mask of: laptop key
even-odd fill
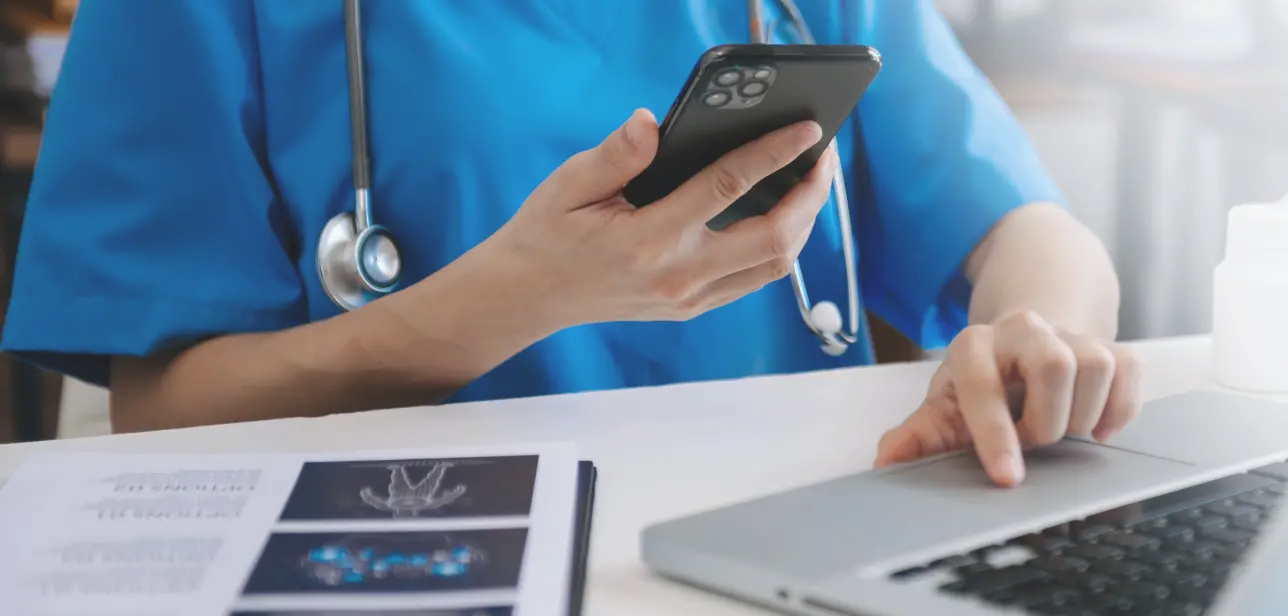
[[[1159,548],[1162,543],[1159,539],[1151,537],[1147,535],[1133,533],[1122,531],[1114,531],[1103,536],[1099,539],[1102,543],[1115,545],[1130,550],[1150,550]]]
[[[1012,589],[1004,589],[991,593],[983,594],[981,598],[985,601],[997,605],[1020,607],[1028,607],[1024,601],[1024,597],[1016,592]]]
[[[1217,591],[1221,588],[1221,584],[1203,576],[1202,583],[1181,585],[1179,584],[1171,586],[1175,600],[1192,602],[1205,605],[1209,604],[1216,595]]]
[[[1119,580],[1128,581],[1138,580],[1151,574],[1154,570],[1146,565],[1134,562],[1118,561],[1109,560],[1107,561],[1100,561],[1093,564],[1092,570]]]
[[[1204,613],[1205,609],[1201,604],[1187,601],[1181,602],[1172,601],[1157,607],[1152,612],[1148,612],[1149,616],[1200,616]]]
[[[1169,526],[1167,517],[1159,517],[1153,519],[1134,524],[1124,526],[1124,528],[1138,533],[1148,533],[1158,529],[1162,529]]]
[[[1050,556],[1033,560],[1027,565],[1040,568],[1053,573],[1076,572],[1084,572],[1090,569],[1091,563],[1081,558],[1069,556]]]
[[[1231,525],[1231,527],[1250,532],[1255,534],[1259,533],[1261,527],[1266,518],[1260,517],[1255,519],[1243,518],[1235,520]]]
[[[1234,567],[1236,563],[1228,560],[1217,560],[1212,562],[1212,564],[1208,570],[1215,579],[1219,579],[1223,584],[1226,577]]]
[[[1165,551],[1159,550],[1138,554],[1136,560],[1157,570],[1171,571],[1175,569],[1180,561],[1184,558],[1184,554],[1173,551]]]
[[[997,604],[1025,608],[1036,608],[1044,606],[1070,605],[1081,596],[1078,592],[1048,580],[1044,579],[1019,584],[1010,588],[983,596],[985,600]]]
[[[1083,599],[1084,605],[1099,614],[1123,614],[1128,613],[1136,606],[1133,602],[1127,598],[1105,593],[1088,596]]]
[[[1041,531],[1042,534],[1051,537],[1061,537],[1068,538],[1070,535],[1070,524],[1065,523],[1050,527]]]
[[[1171,594],[1170,589],[1166,586],[1160,584],[1144,581],[1127,581],[1116,584],[1113,590],[1115,594],[1129,597],[1138,602],[1145,599],[1167,599]]]
[[[1177,512],[1168,517],[1184,520],[1193,520],[1204,516],[1206,513],[1202,506],[1194,506]]]
[[[1224,517],[1213,515],[1206,515],[1190,523],[1192,527],[1202,530],[1209,529],[1224,528],[1229,525],[1229,521]]]
[[[1178,539],[1186,541],[1192,540],[1195,535],[1194,529],[1183,525],[1178,524],[1174,525],[1168,525],[1147,531],[1149,535],[1162,540],[1171,540]]]
[[[1073,541],[1066,537],[1041,534],[1032,534],[1021,537],[1017,543],[1023,545],[1040,552],[1051,553],[1055,553],[1074,545]]]
[[[1008,566],[1022,564],[1035,558],[1038,554],[1031,549],[1023,546],[1013,545],[1003,545],[988,553],[984,561],[996,568],[1004,568]]]
[[[1255,537],[1255,533],[1235,528],[1222,528],[1202,531],[1202,536],[1204,539],[1228,544],[1232,544],[1240,546],[1245,546]]]
[[[1064,606],[1038,606],[1029,609],[1034,613],[1043,616],[1101,616],[1098,612],[1088,607],[1076,605],[1066,605]]]
[[[1069,585],[1091,594],[1104,592],[1112,587],[1115,583],[1115,579],[1109,576],[1099,573],[1091,572],[1075,576],[1071,575],[1067,576],[1062,576]]]
[[[1184,589],[1197,589],[1206,586],[1209,582],[1208,578],[1201,574],[1190,571],[1173,571],[1163,575],[1151,576],[1152,580],[1159,583],[1165,584],[1174,591],[1180,591]]]
[[[1210,513],[1226,516],[1233,519],[1249,516],[1260,515],[1261,509],[1243,504],[1239,504],[1231,501],[1221,503],[1207,506],[1206,510]]]
[[[1235,499],[1239,502],[1263,509],[1272,509],[1278,505],[1282,500],[1282,495],[1269,491],[1260,490],[1244,494]]]
[[[1076,522],[1071,524],[1070,535],[1076,539],[1084,541],[1092,539],[1114,532],[1116,528],[1108,524],[1102,523]]]
[[[981,595],[995,592],[1024,583],[1048,578],[1049,574],[1040,569],[1022,566],[1013,566],[1005,568],[982,572],[962,580],[970,592]]]
[[[1197,540],[1191,542],[1175,544],[1171,546],[1185,553],[1189,559],[1200,560],[1206,561],[1214,558],[1225,550],[1225,546],[1221,544],[1210,541],[1202,540]]]
[[[1033,595],[1036,600],[1032,605],[1042,609],[1062,607],[1076,605],[1080,600],[1083,595],[1073,590],[1059,586],[1052,586]]]
[[[1091,560],[1115,560],[1123,557],[1127,554],[1124,549],[1111,545],[1089,544],[1082,544],[1074,547],[1067,551],[1071,554]]]

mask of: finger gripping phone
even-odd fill
[[[658,153],[648,168],[625,186],[624,197],[636,207],[646,206],[669,195],[679,186],[729,152],[772,131],[804,120],[813,120],[822,127],[822,140],[783,168],[760,181],[707,224],[717,230],[746,218],[767,213],[811,170],[878,74],[882,63],[877,50],[862,45],[723,45],[709,50],[699,59],[661,124]]]

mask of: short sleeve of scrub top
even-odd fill
[[[866,306],[923,348],[938,348],[948,343],[967,323],[970,288],[960,267],[973,248],[1004,215],[1022,205],[1040,202],[1063,204],[1064,199],[1018,122],[995,89],[962,50],[950,27],[931,0],[869,1],[858,23],[875,24],[860,40],[883,51],[883,70],[859,105],[868,163],[872,196],[851,198],[860,253],[860,280]]]
[[[142,356],[224,334],[280,330],[335,313],[319,292],[310,251],[321,223],[343,204],[348,142],[340,8],[321,3],[253,3],[248,0],[107,0],[82,3],[56,87],[23,229],[17,272],[3,340],[5,350],[91,383],[106,384],[112,355]],[[531,129],[533,147],[508,152],[460,141],[433,182],[455,182],[456,209],[425,213],[395,198],[427,194],[424,166],[409,173],[404,152],[438,163],[414,132],[391,127],[399,113],[374,115],[374,181],[385,182],[382,216],[400,223],[408,271],[422,277],[485,237],[525,194],[564,158],[599,141],[639,105],[663,114],[695,59],[707,47],[745,38],[745,0],[691,2],[551,0],[547,3],[364,3],[366,27],[383,29],[368,38],[372,109],[424,115],[438,90],[425,79],[391,82],[389,75],[423,75],[423,56],[413,65],[406,52],[436,53],[453,78],[475,70],[468,88],[497,88],[493,73],[459,64],[495,65],[519,43],[541,49],[550,65],[613,73],[541,74],[600,97],[599,103],[538,126],[519,117],[533,106],[558,102],[539,96],[520,106],[498,91],[466,90],[497,117],[476,136],[504,144],[509,129]],[[1008,108],[963,52],[930,0],[799,0],[819,39],[870,44],[883,52],[884,69],[859,106],[871,188],[851,191],[864,304],[926,348],[944,344],[964,325],[969,286],[960,273],[961,261],[1003,215],[1024,203],[1059,200],[1056,190]],[[517,356],[469,387],[460,400],[788,372],[870,361],[869,349],[830,359],[801,324],[786,280],[689,323],[602,324],[561,332]],[[845,300],[834,290],[844,271],[814,259],[807,267],[814,299]],[[591,90],[584,84],[619,77],[623,87]],[[434,229],[436,241],[415,241],[419,229]],[[318,57],[319,68],[302,68],[303,57]],[[455,127],[442,125],[436,138],[449,139]],[[843,134],[843,159],[856,152]]]
[[[5,346],[37,362],[94,383],[106,384],[110,354],[137,355],[223,333],[278,330],[304,321],[300,278],[289,256],[292,238],[264,169],[262,118],[251,3],[245,0],[191,1],[107,0],[80,5],[52,99],[23,227],[18,267],[4,337]]]

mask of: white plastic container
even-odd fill
[[[1226,388],[1253,393],[1288,393],[1288,196],[1278,204],[1253,204],[1236,206],[1229,211],[1225,260],[1215,269],[1213,305],[1213,375],[1218,384]]]

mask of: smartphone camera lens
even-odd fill
[[[742,96],[751,97],[757,97],[763,95],[767,88],[767,84],[760,81],[751,81],[744,84],[739,88],[739,92]]]
[[[753,78],[757,80],[767,81],[771,77],[772,73],[769,68],[758,68],[753,74]]]
[[[703,100],[705,104],[711,107],[721,107],[727,104],[731,98],[728,92],[720,91],[715,91],[706,95]]]
[[[738,83],[742,78],[742,72],[738,69],[727,69],[717,74],[714,80],[717,85],[724,87],[729,87]]]

